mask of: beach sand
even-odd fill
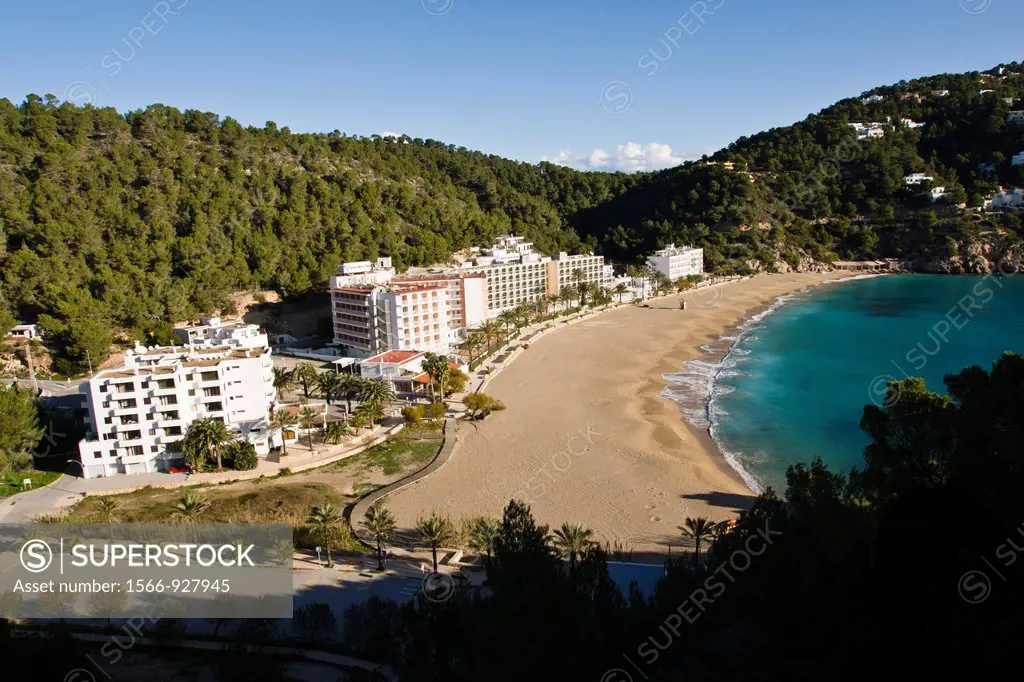
[[[434,508],[455,518],[483,515],[498,516],[512,497],[528,501],[538,521],[555,527],[564,522],[580,522],[595,532],[595,540],[634,551],[634,558],[653,557],[686,544],[678,528],[688,516],[707,516],[720,521],[731,517],[754,500],[753,494],[724,460],[707,434],[688,427],[675,403],[658,396],[666,384],[662,374],[680,371],[684,361],[701,357],[701,348],[776,298],[828,280],[840,278],[840,274],[791,274],[760,276],[687,294],[687,311],[679,310],[679,295],[652,300],[650,309],[628,305],[548,334],[536,341],[489,383],[485,392],[505,402],[507,409],[480,422],[459,424],[457,445],[449,461],[433,475],[389,497],[386,503],[395,513],[401,529],[408,529]]]

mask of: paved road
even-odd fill
[[[82,499],[85,488],[83,479],[69,476],[63,476],[51,485],[9,497],[0,501],[0,523],[29,523],[37,516],[54,512],[72,505]]]

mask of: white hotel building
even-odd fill
[[[237,324],[222,325],[218,318],[209,318],[203,326],[180,329],[175,332],[187,339],[185,347],[139,347],[126,353],[123,366],[98,372],[85,383],[89,433],[78,445],[84,478],[163,471],[183,464],[181,444],[189,425],[197,418],[221,419],[230,429],[255,446],[258,455],[268,455],[271,445],[267,417],[276,399],[268,338],[255,325]]]
[[[552,258],[541,255],[522,237],[507,235],[458,268],[422,275],[395,276],[389,259],[380,259],[375,265],[368,262],[343,265],[331,283],[334,342],[352,356],[366,358],[389,350],[402,351],[410,350],[449,353],[467,337],[469,331],[505,310],[533,302],[575,283],[573,272],[583,271],[585,281],[605,286],[611,279],[611,269],[601,256],[557,254]]]
[[[657,251],[648,258],[647,264],[652,270],[663,273],[673,282],[682,277],[693,275],[700,275],[704,273],[703,248],[677,247],[673,244],[669,244],[663,249]]]

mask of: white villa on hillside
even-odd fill
[[[989,199],[985,200],[984,205],[984,210],[992,210],[1002,208],[1020,208],[1024,207],[1024,189],[1020,188],[1015,188],[1012,190],[1003,189],[1000,193]]]
[[[925,182],[930,182],[934,181],[934,177],[921,173],[913,173],[904,177],[904,184],[907,186],[912,186],[919,185]]]
[[[647,265],[654,271],[663,273],[673,282],[681,277],[704,274],[703,248],[678,247],[674,244],[669,244],[664,248],[653,253],[647,260]]]
[[[1024,122],[1024,110],[1010,111],[1007,117],[1007,122]]]
[[[885,100],[884,96],[877,94],[865,97],[861,99],[862,104],[868,104],[881,102]]]
[[[1012,166],[1024,165],[1024,152],[1020,152],[1012,157],[1011,162]]]
[[[78,445],[83,474],[86,478],[164,471],[183,466],[182,442],[189,425],[198,418],[217,418],[241,438],[251,442],[259,455],[269,454],[271,438],[267,420],[269,412],[276,400],[270,351],[265,333],[249,334],[251,325],[217,325],[203,331],[198,326],[180,330],[193,338],[187,347],[137,347],[126,352],[123,366],[99,371],[85,383],[89,433]]]
[[[945,197],[948,193],[946,188],[941,186],[937,186],[939,187],[934,187],[927,193],[930,197],[932,202],[935,202]]]

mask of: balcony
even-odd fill
[[[125,416],[138,414],[142,408],[138,405],[131,407],[115,408],[112,414],[115,416]]]

